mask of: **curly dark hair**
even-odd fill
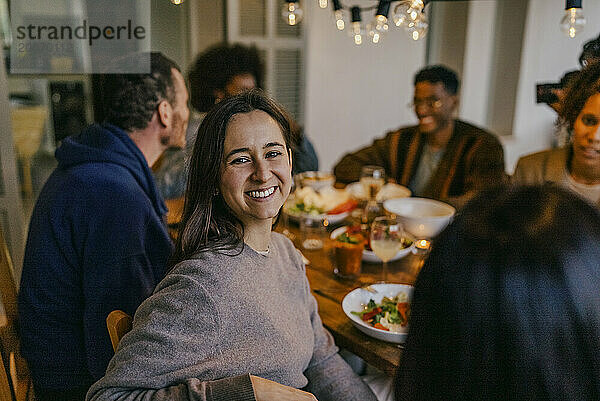
[[[183,212],[174,253],[169,264],[173,266],[177,263],[190,258],[196,253],[206,250],[233,250],[243,244],[243,224],[233,213],[221,195],[217,193],[221,181],[220,171],[223,160],[224,145],[227,127],[232,117],[237,114],[260,110],[265,112],[275,120],[281,129],[289,153],[291,147],[292,133],[288,115],[283,108],[259,89],[254,89],[235,96],[230,97],[220,102],[212,108],[203,120],[198,130],[189,165],[187,185]]]
[[[528,187],[499,187],[484,193],[467,205],[450,226],[439,236],[415,283],[409,331],[396,380],[396,401],[463,400],[599,400],[600,388],[599,362],[600,314],[598,291],[600,284],[600,214],[596,208],[574,194],[557,186],[545,185]]]
[[[600,63],[592,63],[581,71],[569,84],[560,111],[560,116],[568,128],[572,129],[577,118],[588,99],[592,96],[600,92]]]
[[[418,71],[414,78],[414,85],[420,82],[441,83],[443,84],[446,91],[452,95],[456,95],[459,88],[459,81],[456,72],[449,68],[443,65],[435,65],[431,66],[428,66]]]
[[[214,90],[223,90],[235,75],[250,74],[256,79],[257,88],[262,88],[264,69],[257,47],[249,47],[242,45],[219,44],[209,49],[198,56],[194,62],[188,75],[191,103],[198,112],[207,112],[215,103]]]
[[[582,52],[579,58],[579,62],[582,67],[584,67],[591,63],[591,62],[600,60],[600,36],[587,42],[583,45]]]
[[[177,64],[160,53],[156,52],[137,54],[117,61],[123,68],[144,62],[150,55],[150,74],[106,74],[101,77],[102,87],[102,100],[104,121],[110,123],[130,132],[137,129],[141,130],[147,127],[160,101],[167,100],[170,104],[175,105],[175,92],[172,74],[172,69],[182,72]]]

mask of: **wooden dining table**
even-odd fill
[[[279,224],[276,230],[287,234],[308,261],[306,271],[312,292],[318,303],[319,314],[325,327],[331,332],[338,346],[358,356],[369,364],[391,376],[395,374],[401,358],[403,346],[383,341],[371,337],[356,329],[342,310],[341,302],[346,294],[356,288],[366,285],[375,283],[381,280],[382,263],[368,263],[363,261],[361,274],[355,279],[340,279],[334,273],[335,262],[333,256],[333,247],[334,241],[329,238],[329,231],[321,234],[324,248],[316,250],[307,250],[302,247],[303,234],[295,224],[291,223],[285,225]],[[386,282],[405,284],[413,284],[426,258],[426,253],[419,252],[410,254],[396,261],[388,263],[388,270]]]

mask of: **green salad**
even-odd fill
[[[380,303],[376,303],[372,298],[361,312],[352,311],[351,313],[362,318],[360,319],[373,327],[379,329],[392,332],[403,332],[408,323],[410,311],[410,305],[408,301],[408,297],[406,293],[400,292],[394,298],[384,297]]]

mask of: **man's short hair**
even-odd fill
[[[414,85],[421,82],[438,83],[442,83],[447,92],[452,95],[456,95],[459,88],[459,81],[456,72],[445,66],[441,65],[434,65],[432,66],[428,66],[420,70],[415,76],[414,81]]]
[[[214,91],[219,90],[225,90],[226,85],[237,75],[248,74],[254,76],[257,88],[262,88],[263,73],[264,69],[257,47],[250,47],[242,45],[219,44],[209,49],[198,56],[192,65],[188,76],[190,91],[191,104],[198,112],[207,112],[215,103]]]
[[[102,85],[102,100],[104,121],[119,127],[128,132],[145,129],[151,120],[153,115],[161,101],[165,100],[174,105],[176,100],[172,69],[180,71],[177,64],[160,53],[156,52],[138,54],[116,61],[119,63],[123,63],[129,66],[133,63],[140,62],[141,58],[150,56],[150,74],[106,74],[101,77]]]

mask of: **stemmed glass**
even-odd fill
[[[383,167],[367,165],[369,166],[362,166],[360,182],[362,184],[367,200],[363,213],[362,219],[362,223],[367,224],[369,223],[369,216],[378,214],[380,210],[376,200],[376,196],[377,194],[385,184],[385,171]]]
[[[387,262],[391,260],[401,249],[404,235],[403,227],[396,217],[386,216],[379,216],[381,217],[376,217],[371,226],[370,239],[371,248],[376,255],[383,261],[382,272],[382,281],[386,283],[387,277]]]

